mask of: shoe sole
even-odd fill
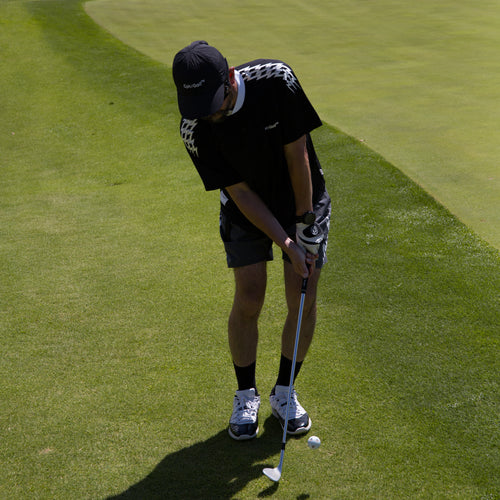
[[[256,438],[259,431],[259,429],[257,426],[256,432],[252,435],[248,435],[246,434],[237,436],[236,434],[232,433],[230,426],[228,429],[229,436],[233,439],[238,441],[242,441],[249,440]]]
[[[291,431],[287,429],[287,434],[292,435],[298,435],[307,433],[310,429],[312,425],[312,422],[309,416],[308,425],[305,427],[300,427],[296,430],[292,432]],[[272,408],[272,412],[273,416],[277,418],[283,430],[284,427],[284,421],[285,420],[280,417],[278,412]]]

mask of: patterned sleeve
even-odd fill
[[[241,175],[237,172],[225,161],[224,156],[219,153],[209,141],[203,141],[202,134],[199,133],[199,124],[198,120],[191,120],[183,118],[180,125],[180,134],[187,151],[201,178],[207,191],[227,187],[242,181]]]
[[[323,124],[304,92],[295,74],[290,66],[280,60],[262,59],[254,61],[239,69],[247,82],[255,81],[264,82],[268,89],[273,95],[272,102],[279,107],[279,112],[282,117],[283,134],[282,138],[283,144],[292,142]]]
[[[283,126],[283,143],[286,144],[294,141],[318,127],[322,125],[320,118],[308,99],[292,69],[284,63],[281,69],[282,74],[281,85],[281,89],[277,100],[281,105],[281,111],[284,115]]]

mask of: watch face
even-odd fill
[[[310,212],[307,212],[303,217],[304,223],[308,225],[314,224],[315,220],[316,222],[316,217],[314,213]]]

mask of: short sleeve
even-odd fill
[[[276,80],[277,90],[276,99],[280,107],[280,112],[283,116],[282,125],[282,139],[284,145],[293,142],[302,136],[321,126],[322,122],[303,90],[297,78],[291,68],[283,63],[281,71],[283,77]]]
[[[194,120],[182,119],[180,127],[180,134],[188,153],[200,176],[207,191],[224,188],[242,181],[241,174],[234,169],[225,159],[223,155],[218,151],[217,146],[214,142],[203,141],[199,128],[203,126],[198,120]]]

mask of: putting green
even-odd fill
[[[470,0],[423,0],[413,3],[384,0],[369,2],[358,0],[293,0],[270,2],[251,0],[233,6],[213,0],[95,0],[86,4],[87,12],[99,23],[121,40],[153,58],[169,65],[176,51],[194,39],[205,39],[220,49],[232,65],[258,57],[275,57],[284,59],[293,65],[311,99],[325,121],[362,140],[410,176],[491,244],[500,249],[500,189],[499,174],[500,142],[497,137],[500,126],[500,66],[497,61],[500,42],[500,3],[495,1],[474,2]]]

